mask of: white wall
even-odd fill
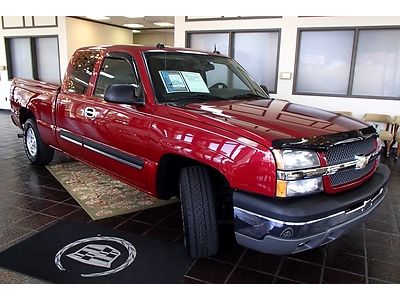
[[[85,46],[99,45],[128,44],[133,44],[133,35],[131,29],[125,29],[113,26],[104,25],[102,24],[84,20],[67,17],[66,20],[67,46],[67,51],[70,58],[76,49]]]
[[[162,43],[166,46],[173,46],[174,44],[174,33],[172,32],[152,32],[148,31],[146,32],[138,33],[134,33],[133,41],[135,45],[136,44],[150,46],[154,46],[158,43]]]
[[[351,111],[357,117],[362,117],[365,112],[383,113],[393,115],[400,114],[400,101],[375,99],[335,97],[314,96],[292,95],[293,76],[295,65],[297,29],[305,27],[334,27],[357,26],[382,26],[387,25],[400,26],[400,17],[306,17],[300,18],[295,16],[267,19],[227,20],[205,21],[185,21],[185,16],[175,17],[175,28],[174,43],[176,47],[184,47],[185,43],[186,31],[215,30],[265,29],[281,29],[281,39],[279,59],[279,69],[278,74],[281,72],[292,72],[292,80],[278,79],[277,94],[272,96],[290,101],[333,111]]]

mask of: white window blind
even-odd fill
[[[358,42],[355,68],[352,95],[359,95],[393,97],[400,97],[400,29],[376,29],[374,30],[360,30]]]
[[[51,83],[60,83],[59,65],[58,46],[58,42],[56,37],[41,37],[36,39],[36,48],[37,64],[37,68],[38,76],[39,80],[45,81]]]
[[[13,38],[9,40],[10,52],[10,56],[12,65],[12,69],[13,77],[16,77],[26,79],[33,79],[32,62],[31,51],[30,38]]]
[[[279,32],[244,32],[242,33],[235,33],[234,38],[233,57],[247,70],[257,83],[265,85],[271,90],[276,90],[277,62],[278,50]]]
[[[298,60],[296,82],[296,92],[320,93],[333,94],[347,94],[349,81],[354,34],[354,30],[338,30],[336,31],[302,31],[301,36],[300,47],[298,55]]]

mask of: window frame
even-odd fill
[[[118,52],[112,51],[114,52],[109,52],[105,54],[102,58],[100,64],[99,62],[99,67],[96,73],[97,73],[97,77],[90,96],[91,96],[98,99],[104,100],[104,98],[100,97],[99,96],[95,94],[100,76],[99,75],[104,63],[107,58],[111,58],[120,59],[124,60],[128,62],[132,68],[134,72],[134,76],[136,79],[138,86],[141,82],[137,66],[134,58],[131,54],[123,52]]]
[[[400,96],[398,97],[379,96],[365,95],[353,95],[352,93],[355,71],[356,62],[357,58],[357,51],[359,39],[360,31],[365,30],[399,30],[400,26],[342,26],[340,27],[302,27],[297,29],[297,31],[295,61],[293,78],[292,89],[292,95],[321,96],[328,97],[351,98],[367,99],[386,100],[400,100]],[[353,45],[351,58],[350,69],[346,94],[323,93],[309,92],[297,92],[297,77],[298,73],[300,52],[301,42],[301,36],[302,32],[319,32],[326,31],[324,32],[335,31],[340,31],[342,30],[346,31],[353,30],[354,32]]]
[[[234,33],[267,33],[271,32],[279,34],[278,35],[277,52],[276,63],[275,78],[274,83],[274,87],[267,87],[272,95],[277,93],[279,76],[279,63],[280,57],[281,35],[281,28],[269,28],[267,29],[252,29],[230,30],[203,30],[185,31],[185,47],[190,49],[190,37],[192,34],[223,33],[228,34],[228,56],[235,60],[234,53]],[[249,71],[242,67],[244,69],[249,73]]]
[[[33,80],[42,80],[38,76],[38,70],[36,50],[36,39],[41,38],[56,38],[57,44],[58,69],[59,83],[61,86],[63,79],[61,76],[60,60],[60,56],[59,35],[37,35],[33,36],[29,35],[30,36],[4,36],[5,47],[6,53],[7,71],[8,79],[10,80],[14,77],[13,73],[13,69],[11,55],[11,51],[10,40],[16,38],[28,38],[30,43],[30,52],[32,64],[31,66],[32,70],[32,74]]]

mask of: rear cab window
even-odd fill
[[[64,85],[66,91],[72,93],[81,94],[85,94],[89,85],[90,80],[95,64],[100,57],[100,53],[95,51],[83,51],[72,57],[71,68],[69,75],[65,80]]]

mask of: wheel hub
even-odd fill
[[[27,130],[26,137],[26,143],[27,149],[29,153],[31,156],[35,156],[37,153],[37,142],[35,134],[32,128],[30,128]]]

